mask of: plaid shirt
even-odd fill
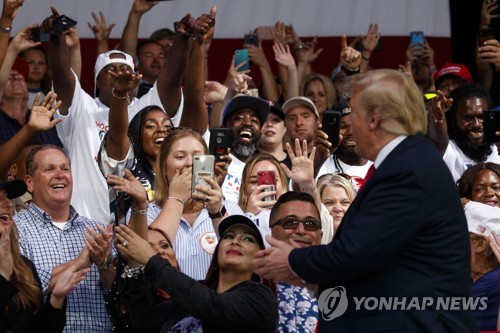
[[[84,246],[84,231],[87,225],[97,231],[97,222],[77,214],[73,207],[71,207],[69,221],[62,230],[53,225],[51,216],[32,203],[28,209],[17,213],[13,219],[19,231],[20,252],[34,263],[41,280],[43,289],[47,289],[50,282],[53,267],[63,264],[77,257]],[[66,325],[65,332],[111,332],[112,326],[106,310],[97,267],[92,265],[91,270],[86,277],[67,297]]]

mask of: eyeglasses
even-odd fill
[[[316,231],[321,230],[321,221],[319,221],[313,218],[306,218],[302,220],[295,217],[289,217],[291,216],[277,220],[272,226],[271,224],[271,228],[277,225],[279,225],[285,229],[296,229],[301,222],[304,226],[304,229],[308,231]]]

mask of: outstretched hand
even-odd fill
[[[288,178],[292,180],[300,186],[302,184],[311,184],[314,180],[314,159],[316,151],[316,147],[313,147],[310,154],[308,154],[307,147],[307,141],[303,139],[302,148],[299,139],[295,139],[295,153],[292,149],[289,143],[286,143],[286,148],[288,155],[291,160],[292,167],[291,171],[283,162],[281,165],[284,171]]]
[[[147,240],[143,239],[130,228],[124,225],[120,225],[115,228],[116,239],[115,246],[118,252],[123,256],[141,264],[146,264],[151,257],[155,255],[155,251],[150,245]]]
[[[33,130],[37,132],[46,131],[56,127],[54,126],[63,120],[58,118],[52,119],[53,115],[59,108],[62,102],[63,101],[58,101],[55,103],[57,95],[51,91],[49,91],[42,101],[39,104],[40,94],[39,92],[35,97],[30,116],[27,125]]]
[[[114,91],[120,94],[124,94],[136,88],[142,78],[142,74],[138,74],[128,71],[121,72],[123,71],[115,72],[109,70],[108,73],[111,77],[111,81]]]

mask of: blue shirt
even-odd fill
[[[97,231],[97,222],[77,214],[73,207],[71,207],[69,220],[62,230],[53,225],[51,216],[32,203],[28,209],[17,213],[13,219],[19,231],[19,244],[21,253],[35,264],[41,280],[43,290],[47,289],[49,285],[53,268],[76,258],[84,246],[84,232],[87,225]],[[91,270],[72,292],[67,295],[66,327],[64,332],[111,332],[112,326],[105,307],[98,269],[95,265],[91,265]]]
[[[310,295],[308,288],[290,285],[286,283],[281,283],[276,285],[278,297],[279,323],[277,332],[282,333],[290,333],[294,332],[307,333],[314,333],[315,331],[318,320],[318,308],[317,299]]]
[[[499,267],[485,274],[473,283],[471,291],[473,298],[488,297],[487,304],[487,308],[483,310],[476,309],[473,312],[478,327],[480,331],[496,331],[497,327],[497,320],[500,303],[500,267]]]

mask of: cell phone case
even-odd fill
[[[249,61],[248,50],[244,49],[242,50],[236,50],[235,53],[235,66],[237,66],[240,64],[244,62],[247,62],[237,71],[241,72],[242,71],[249,70]]]
[[[195,186],[199,185],[210,188],[212,187],[202,178],[207,177],[214,178],[214,169],[215,157],[211,155],[198,155],[193,157],[192,187],[192,193],[196,193]]]
[[[257,177],[258,185],[268,185],[268,186],[264,191],[264,192],[275,191],[276,187],[276,175],[274,171],[270,170],[266,171],[261,171],[257,172]],[[263,198],[263,201],[272,201],[276,200],[276,198],[274,194],[270,195]]]
[[[483,130],[484,136],[483,140],[486,142],[500,142],[500,137],[495,134],[500,131],[500,111],[483,111]]]
[[[230,141],[229,143],[230,130],[227,128],[211,128],[210,131],[210,139],[209,148],[210,154],[215,156],[215,163],[220,162],[222,156],[226,154],[229,147]]]

